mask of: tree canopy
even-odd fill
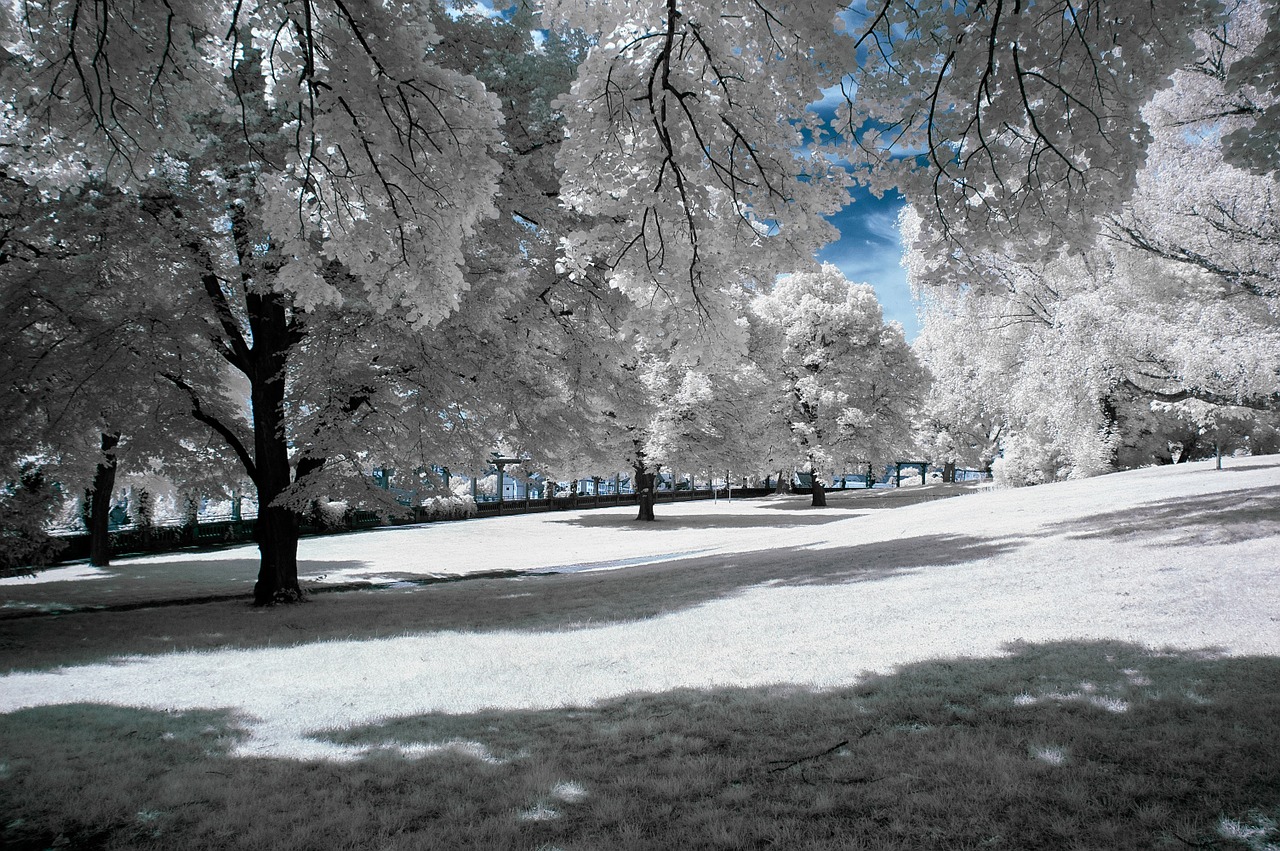
[[[1221,430],[1229,412],[1275,409],[1277,13],[1265,0],[866,2],[739,0],[557,0],[490,7],[431,0],[407,4],[205,0],[17,0],[0,8],[0,169],[6,195],[0,269],[15,345],[1,366],[17,413],[2,445],[11,464],[31,454],[80,460],[80,478],[134,449],[176,469],[199,442],[217,447],[203,467],[233,458],[259,493],[260,603],[295,597],[298,518],[317,500],[348,496],[394,510],[366,481],[370,466],[478,466],[492,449],[534,457],[547,473],[630,465],[640,480],[671,459],[716,467],[760,449],[772,465],[791,451],[814,471],[898,451],[925,381],[899,330],[883,323],[872,293],[813,263],[852,182],[902,190],[910,206],[911,277],[932,308],[920,352],[942,374],[917,429],[940,454],[989,460],[1015,438],[1057,448],[1053,470],[1099,471],[1122,456],[1124,426],[1176,420]],[[835,122],[810,106],[839,92]],[[68,427],[49,426],[55,400]],[[998,380],[1019,365],[1017,387]],[[111,384],[75,379],[110,372]]]

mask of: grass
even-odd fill
[[[829,543],[709,555],[598,573],[480,579],[371,591],[318,594],[306,605],[262,613],[237,600],[0,619],[0,670],[45,672],[0,683],[9,706],[27,705],[22,688],[42,688],[35,707],[0,714],[0,849],[560,849],[777,848],[800,849],[1280,849],[1280,652],[1274,651],[1274,590],[1267,584],[1275,485],[1090,511],[1084,486],[1067,483],[1068,511],[1043,511],[1021,526],[999,519],[1028,507],[997,494],[949,527],[936,506],[880,536],[850,533]],[[840,688],[711,686],[622,694],[625,689],[776,679],[842,684]],[[275,734],[327,742],[327,760],[286,758]],[[130,700],[151,706],[196,706],[191,712],[121,707]],[[1148,645],[1057,639],[1118,636]],[[1001,636],[1040,638],[999,652]],[[1238,655],[1184,650],[1217,642]],[[287,652],[235,653],[230,650],[284,646]],[[712,517],[736,535],[740,520]]]
[[[343,763],[229,757],[239,731],[237,718],[215,711],[166,713],[93,705],[27,709],[0,718],[0,828],[5,848],[444,848],[579,849],[752,848],[1178,848],[1263,849],[1280,842],[1280,660],[1150,651],[1114,642],[1020,646],[1005,658],[925,663],[867,679],[855,688],[825,691],[788,688],[693,690],[631,696],[591,707],[398,718],[379,725],[329,731],[332,741],[367,747],[363,757]]]
[[[975,537],[931,534],[816,553],[801,547],[685,559],[618,570],[518,578],[479,578],[400,588],[313,594],[301,609],[264,612],[235,600],[112,611],[90,611],[28,617],[0,618],[0,671],[38,670],[126,655],[156,655],[175,651],[296,645],[328,640],[363,639],[448,630],[538,630],[571,628],[585,624],[633,622],[728,597],[764,582],[794,586],[871,580],[928,566],[955,565],[1007,550],[1012,544]]]

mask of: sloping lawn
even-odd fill
[[[1280,848],[1280,513],[1280,457],[1129,473],[1014,492],[985,492],[873,511],[850,497],[824,516],[795,499],[673,506],[655,528],[640,529],[622,512],[569,513],[395,530],[365,552],[331,539],[311,557],[343,565],[344,576],[414,579],[386,589],[319,594],[305,605],[260,612],[237,600],[34,616],[25,604],[38,598],[92,600],[91,586],[144,598],[146,571],[4,586],[15,605],[0,623],[0,769],[0,844],[5,848],[487,849],[882,848]],[[183,584],[215,599],[244,572],[219,573],[216,559],[193,556],[178,572]],[[422,584],[416,580],[486,570],[504,552],[534,553],[524,575]],[[453,560],[447,572],[423,556],[423,544]]]

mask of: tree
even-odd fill
[[[57,496],[38,461],[29,461],[11,472],[17,473],[10,480],[7,469],[4,480],[0,480],[0,552],[0,572],[7,573],[45,564],[53,560],[64,545],[48,533],[46,526],[52,515]]]
[[[1272,317],[1258,303],[1229,297],[1221,284],[1205,272],[1112,242],[1101,242],[1085,254],[1022,265],[994,253],[972,269],[972,286],[930,288],[919,350],[939,380],[928,409],[934,421],[973,434],[998,434],[1000,459],[995,466],[998,481],[1016,485],[1092,475],[1120,467],[1170,460],[1170,445],[1181,444],[1183,459],[1197,456],[1196,442],[1225,445],[1253,431],[1266,440],[1277,383],[1280,340]],[[909,278],[927,272],[934,252],[927,246],[913,252]]]
[[[1131,201],[1103,218],[1104,234],[1128,246],[1208,274],[1221,282],[1224,297],[1247,301],[1258,300],[1272,313],[1280,304],[1280,194],[1274,176],[1253,173],[1237,164],[1236,134],[1245,130],[1252,137],[1260,132],[1256,119],[1262,109],[1232,82],[1239,76],[1238,67],[1250,64],[1268,36],[1266,3],[1241,1],[1219,30],[1201,35],[1206,59],[1173,75],[1171,87],[1155,96],[1143,112],[1153,135],[1151,163],[1138,176],[1137,189]],[[1279,21],[1273,7],[1271,14],[1273,29]]]
[[[461,273],[463,243],[491,207],[499,167],[488,153],[498,141],[499,110],[479,81],[430,61],[436,31],[424,9],[268,4],[250,8],[142,6],[129,22],[93,3],[74,2],[22,8],[22,25],[5,30],[13,62],[3,81],[13,106],[5,126],[15,166],[43,190],[74,185],[91,178],[113,183],[130,192],[172,246],[185,251],[186,290],[203,298],[203,345],[190,332],[173,335],[173,360],[161,373],[185,397],[194,417],[218,434],[237,455],[259,492],[262,568],[254,598],[260,603],[297,598],[297,517],[288,491],[329,459],[289,453],[290,361],[316,326],[304,312],[351,302],[368,318],[394,312],[415,330],[437,325],[455,310],[467,285]],[[240,432],[235,404],[201,374],[213,358],[247,381],[252,435]],[[366,403],[360,393],[326,399],[329,409],[349,414]],[[204,85],[210,73],[226,85]]]
[[[850,15],[860,63],[838,120],[875,186],[896,185],[949,246],[976,249],[994,246],[1018,259],[1032,259],[1065,244],[1076,247],[1091,241],[1099,215],[1132,193],[1151,137],[1139,113],[1154,93],[1168,86],[1171,73],[1198,58],[1195,34],[1212,26],[1223,7],[1212,0],[1166,0],[1137,4],[1116,0],[920,4],[885,0]]]
[[[720,334],[734,326],[743,285],[806,262],[834,232],[821,216],[845,204],[845,172],[819,152],[796,154],[818,130],[817,117],[805,109],[836,78],[835,3],[770,4],[749,0],[603,4],[572,0],[544,2],[543,20],[552,27],[578,27],[593,37],[569,93],[560,100],[568,136],[556,156],[565,188],[562,200],[587,220],[567,236],[564,263],[576,279],[606,280],[655,317],[649,325],[690,350],[689,359],[723,345]]]
[[[908,215],[903,239],[911,246],[908,275],[929,306],[920,349],[938,374],[974,376],[977,385],[945,395],[952,384],[938,385],[933,407],[944,422],[967,421],[1000,428],[1003,480],[1026,483],[1172,459],[1169,446],[1181,445],[1180,460],[1251,435],[1266,444],[1280,400],[1280,364],[1275,311],[1280,291],[1274,271],[1280,250],[1274,181],[1228,164],[1225,139],[1241,128],[1257,131],[1256,89],[1248,93],[1232,86],[1232,67],[1256,54],[1268,28],[1263,4],[1241,2],[1219,26],[1195,35],[1202,61],[1176,72],[1141,112],[1150,138],[1148,164],[1137,173],[1131,201],[1101,210],[1072,250],[1028,260],[1001,245],[949,251],[934,222]]]
[[[813,505],[826,505],[820,477],[846,465],[883,460],[909,445],[911,420],[926,387],[926,375],[906,343],[900,324],[883,322],[879,304],[871,286],[850,284],[835,266],[825,263],[819,271],[797,273],[781,278],[770,293],[757,299],[752,306],[775,341],[774,361],[765,368],[774,380],[770,410],[789,431],[796,459],[805,464],[813,482]]]
[[[647,427],[646,455],[672,468],[704,474],[712,478],[721,473],[753,469],[758,462],[764,441],[767,406],[762,403],[768,380],[762,369],[746,356],[730,365],[709,364],[705,365],[657,362],[645,377],[655,401],[654,413]]]
[[[185,481],[206,480],[227,469],[183,412],[169,389],[156,382],[166,351],[154,344],[193,304],[169,274],[176,256],[159,245],[131,199],[118,192],[91,185],[48,201],[12,179],[5,183],[11,201],[0,251],[0,332],[8,342],[0,359],[0,402],[8,412],[0,445],[9,464],[34,455],[43,458],[44,474],[72,493],[84,487],[91,564],[104,565],[111,559],[107,522],[118,470],[148,467],[156,457],[167,457],[172,474]]]

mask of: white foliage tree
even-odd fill
[[[1201,51],[1192,36],[1213,24],[1223,8],[1216,0],[1162,0],[1140,3],[1112,0],[1036,2],[918,3],[882,0],[850,14],[860,59],[840,123],[876,185],[897,185],[948,244],[976,248],[998,245],[1004,253],[1031,260],[1064,245],[1088,244],[1098,215],[1132,193],[1151,137],[1139,114],[1153,93],[1169,85],[1169,74],[1193,61]]]
[[[762,330],[775,341],[772,361],[765,368],[772,377],[771,411],[788,430],[796,462],[805,466],[814,482],[814,506],[826,504],[820,479],[849,465],[884,461],[911,445],[911,422],[927,384],[926,374],[908,345],[898,323],[885,323],[873,289],[867,284],[851,284],[836,267],[826,263],[816,272],[800,272],[781,278],[770,293],[753,301],[753,309],[763,322]]]
[[[582,28],[593,36],[570,93],[561,99],[568,135],[557,157],[566,185],[564,201],[588,220],[564,238],[564,267],[575,278],[608,280],[640,307],[636,320],[640,327],[666,329],[667,338],[690,350],[683,357],[700,361],[717,348],[743,349],[734,319],[744,285],[806,262],[834,232],[822,216],[844,205],[845,172],[820,154],[798,154],[819,125],[806,106],[820,97],[822,88],[837,79],[835,17],[840,5],[830,2],[762,3],[745,0],[717,2],[671,0],[609,3],[553,0],[544,3],[543,19],[550,25]]]

